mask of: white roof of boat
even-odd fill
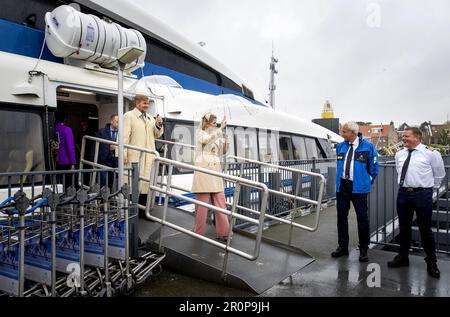
[[[245,84],[238,76],[223,64],[197,44],[183,36],[171,27],[155,17],[134,2],[129,0],[76,0],[81,4],[108,15],[112,18],[155,38],[164,43],[181,51],[221,73],[240,85]]]

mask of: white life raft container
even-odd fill
[[[147,48],[145,39],[139,31],[131,29],[124,28],[116,23],[105,21],[93,15],[83,14],[71,6],[67,5],[63,5],[50,12],[46,13],[45,19],[46,23],[46,42],[49,49],[54,55],[58,57],[78,59],[97,64],[104,68],[113,69],[117,67],[117,53],[119,49],[131,46],[139,47],[145,52],[141,57],[130,64],[126,65],[125,70],[132,71],[141,68],[145,65],[145,57]]]

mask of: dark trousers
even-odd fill
[[[140,194],[139,197],[139,205],[146,206],[147,206],[148,195],[146,194]],[[145,211],[139,209],[139,218],[146,218],[145,213]]]
[[[117,190],[117,188],[113,188],[114,184],[114,182],[116,179],[118,175],[114,172],[101,172],[100,175],[100,186],[102,187],[107,185],[109,189],[113,192]],[[118,158],[113,157],[102,164],[104,165],[113,168],[117,168],[118,166]]]
[[[353,182],[345,180],[341,180],[340,192],[337,193],[337,202],[338,224],[338,232],[339,246],[345,249],[348,249],[349,245],[348,220],[349,212],[352,202],[356,212],[358,225],[359,243],[359,248],[367,250],[370,244],[370,235],[368,211],[368,194],[353,194]]]
[[[426,261],[429,263],[437,263],[435,238],[431,228],[432,227],[433,193],[433,189],[427,189],[417,192],[406,192],[400,191],[397,200],[397,212],[399,217],[400,233],[400,255],[404,257],[408,257],[412,238],[412,224],[415,210],[416,213],[423,247],[427,256]]]

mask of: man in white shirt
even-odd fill
[[[432,151],[422,144],[422,134],[419,128],[406,128],[403,138],[404,149],[396,154],[396,166],[398,174],[398,180],[400,187],[397,200],[397,210],[399,219],[400,231],[400,251],[393,261],[387,264],[391,268],[409,267],[409,253],[412,236],[412,230],[411,228],[415,210],[417,217],[421,236],[422,244],[427,256],[425,260],[427,262],[429,275],[435,278],[440,278],[440,272],[437,265],[436,248],[434,236],[432,229],[433,195],[433,188],[438,188],[445,177],[445,171],[443,159],[438,151]]]

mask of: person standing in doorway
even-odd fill
[[[359,130],[358,124],[354,122],[349,122],[343,126],[341,134],[345,141],[337,146],[337,171],[336,188],[337,192],[338,234],[339,246],[336,251],[332,253],[332,258],[338,258],[349,255],[349,244],[348,221],[349,212],[352,202],[357,216],[360,254],[359,260],[364,263],[369,261],[368,255],[368,251],[370,243],[370,234],[368,208],[368,195],[371,191],[371,186],[378,174],[378,154],[373,144],[365,140]]]
[[[432,229],[433,201],[433,188],[439,188],[442,181],[446,176],[444,164],[441,154],[437,151],[432,151],[422,144],[422,132],[417,128],[406,128],[403,137],[404,149],[396,154],[396,167],[398,174],[398,180],[400,188],[397,199],[397,211],[399,219],[400,233],[400,250],[398,255],[387,265],[391,268],[409,267],[409,254],[412,237],[412,226],[414,211],[416,214],[421,236],[422,244],[426,254],[427,271],[432,278],[440,278],[440,272],[437,264],[436,247],[434,235]]]
[[[76,158],[76,152],[73,132],[71,128],[67,126],[65,122],[65,114],[62,112],[56,112],[55,117],[56,120],[55,129],[57,139],[58,147],[56,165],[56,169],[64,171],[74,170],[77,163]],[[66,175],[65,178],[66,187],[73,185],[72,179],[73,175]]]
[[[105,166],[113,168],[118,168],[118,163],[117,146],[113,145],[104,144],[100,144],[98,159],[98,163]],[[107,124],[105,128],[98,130],[97,137],[110,141],[117,142],[119,122],[117,113],[110,117],[110,123]],[[116,191],[113,187],[116,173],[111,172],[105,172],[100,174],[100,178],[101,186],[107,185],[112,191]],[[106,179],[106,178],[108,178],[108,183]]]
[[[226,118],[221,122],[221,127],[217,130],[217,117],[211,113],[207,113],[202,118],[201,126],[197,133],[196,140],[196,149],[195,166],[212,170],[217,172],[221,172],[221,164],[220,157],[226,153],[228,149],[228,143],[223,136],[226,126]],[[195,171],[193,181],[192,192],[196,194],[198,200],[207,204],[211,200],[213,205],[223,209],[227,209],[224,191],[224,182],[222,178],[213,176]],[[229,232],[229,222],[228,217],[224,214],[217,212],[215,213],[216,233],[217,239],[227,241]],[[195,225],[194,232],[205,237],[206,231],[206,221],[208,210],[204,207],[196,205],[195,210]]]

